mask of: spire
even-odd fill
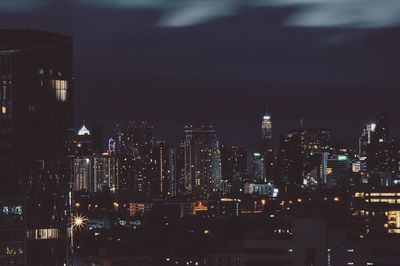
[[[90,135],[90,131],[87,129],[85,125],[84,124],[78,132],[78,136],[89,135]]]

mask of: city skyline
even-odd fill
[[[263,149],[261,146],[263,136],[262,129],[262,122],[265,121],[265,112],[259,115],[258,118],[257,124],[252,125],[252,131],[254,126],[259,130],[253,134],[255,138],[250,140],[242,137],[233,137],[228,135],[221,129],[221,125],[215,124],[209,122],[187,123],[173,127],[172,126],[162,127],[164,124],[159,122],[155,123],[151,120],[141,120],[140,118],[136,120],[126,120],[126,122],[112,124],[107,127],[95,122],[86,120],[76,121],[75,130],[78,130],[81,126],[96,127],[101,127],[103,131],[102,145],[106,146],[110,137],[113,138],[116,125],[117,126],[132,123],[142,123],[140,122],[150,123],[154,128],[154,135],[157,139],[165,141],[170,145],[174,146],[178,143],[180,139],[184,138],[184,132],[187,127],[192,127],[196,128],[209,127],[216,131],[220,137],[221,144],[223,145],[245,147],[253,150],[262,151]],[[335,144],[358,149],[359,143],[358,143],[360,135],[367,124],[368,125],[373,124],[377,115],[383,113],[387,115],[387,112],[382,111],[368,114],[368,119],[358,125],[360,130],[350,137],[345,138],[337,137],[345,133],[345,130],[332,130],[332,128],[319,126],[317,121],[315,124],[309,125],[301,116],[297,121],[293,121],[293,127],[288,127],[286,131],[276,132],[280,129],[276,129],[276,124],[280,125],[273,114],[269,116],[268,120],[273,122],[274,125],[270,132],[272,147],[275,151],[279,148],[279,139],[292,131],[303,128],[321,128],[329,130],[332,132],[332,139]],[[398,137],[392,132],[397,130],[393,126],[393,122],[388,115],[392,126],[390,131],[389,138],[394,139],[398,139]]]
[[[400,127],[398,121],[400,38],[400,1],[388,0],[383,3],[371,0],[5,0],[0,2],[0,265],[35,266],[131,265],[154,266],[188,265],[193,266],[311,266],[373,265],[398,266],[400,259]]]

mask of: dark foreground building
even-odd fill
[[[29,236],[27,250],[27,265],[64,265],[66,261],[66,247],[67,239],[65,235],[67,222],[66,208],[70,176],[68,156],[68,130],[73,127],[73,102],[72,83],[73,77],[72,38],[65,36],[42,31],[30,30],[0,30],[0,165],[0,187],[1,197],[7,194],[19,194],[26,199],[26,219]]]

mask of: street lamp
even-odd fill
[[[74,244],[74,231],[83,229],[85,227],[87,220],[87,219],[85,216],[78,214],[71,216],[71,221],[69,231],[70,229],[69,235],[70,233],[70,249],[72,257],[72,261],[73,260]]]
[[[83,216],[78,214],[72,217],[72,222],[71,227],[72,229],[75,228],[78,230],[83,229],[86,223],[87,219],[85,216]]]

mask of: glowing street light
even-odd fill
[[[69,227],[70,233],[69,231],[70,241],[70,250],[72,257],[73,255],[75,246],[74,245],[74,231],[76,230],[80,230],[85,227],[85,226],[87,219],[86,217],[82,215],[77,214],[71,217],[71,226]]]
[[[87,218],[81,215],[77,215],[72,217],[72,228],[82,229],[85,225],[87,220]]]

